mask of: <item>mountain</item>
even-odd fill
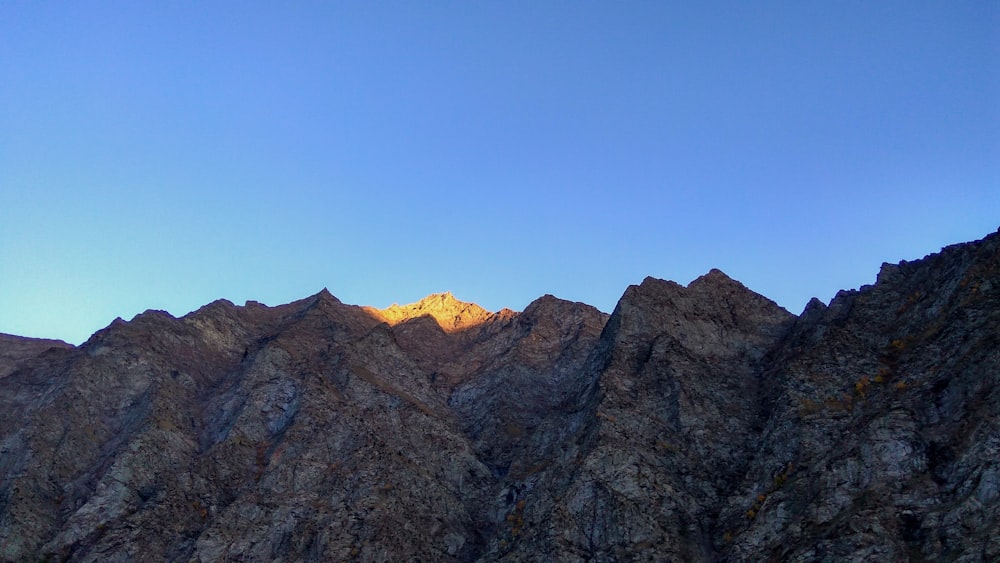
[[[498,316],[502,317],[514,315],[513,311],[506,309],[498,313],[492,313],[473,303],[467,303],[459,301],[449,292],[433,294],[413,304],[402,306],[395,304],[385,309],[377,309],[370,307],[362,308],[373,316],[393,326],[409,321],[424,317],[434,321],[444,331],[450,333],[459,331],[486,323]]]
[[[651,278],[627,289],[610,316],[587,305],[543,296],[521,311],[490,312],[446,293],[382,310],[344,304],[327,292],[278,307],[217,301],[179,319],[158,310],[114,322],[80,346],[0,335],[0,559],[96,561],[340,560],[506,561],[787,561],[1000,561],[1000,232],[914,261],[883,265],[875,284],[839,293],[828,305],[814,300],[796,317],[716,269],[685,286]]]
[[[28,338],[0,333],[0,378],[12,373],[21,367],[24,363],[41,354],[51,349],[62,349],[71,348],[73,346],[60,340],[55,340]]]

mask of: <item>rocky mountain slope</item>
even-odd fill
[[[0,377],[6,376],[20,368],[24,363],[39,355],[51,349],[61,349],[72,348],[72,345],[59,340],[38,339],[21,337],[12,335],[0,334]]]
[[[383,310],[345,305],[327,292],[279,307],[218,301],[181,318],[150,310],[127,322],[117,320],[81,346],[0,336],[0,559],[93,561],[346,560],[496,561],[745,561],[1000,560],[1000,233],[980,241],[949,247],[920,261],[883,266],[874,285],[839,293],[828,306],[814,300],[798,318],[715,269],[686,286],[650,278],[626,291],[610,317],[587,305],[542,296],[521,312],[489,312],[446,294]]]

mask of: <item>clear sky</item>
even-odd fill
[[[797,314],[813,295],[827,302],[838,290],[872,283],[882,262],[919,258],[948,244],[980,238],[1000,227],[1000,3],[993,1],[596,2],[584,1],[163,2],[2,0],[0,4],[0,332],[80,342],[115,319],[158,308],[179,316],[217,298],[278,305],[328,289],[343,301],[382,307],[446,290],[489,309],[522,308],[545,292],[610,311],[627,286],[649,275],[686,283],[715,266]]]

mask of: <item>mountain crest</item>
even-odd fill
[[[519,312],[491,312],[444,292],[382,310],[343,304],[327,291],[285,305],[240,307],[222,299],[180,319],[156,310],[114,322],[81,346],[0,335],[0,562],[46,560],[185,560],[411,560],[484,563],[543,560],[648,561],[846,561],[899,560],[1000,561],[1000,234],[891,267],[872,285],[838,294],[828,305],[813,299],[799,318],[716,269],[684,286],[652,277],[628,288],[610,317],[587,305],[543,295]]]
[[[460,301],[450,292],[443,292],[430,295],[414,303],[403,305],[394,304],[384,309],[377,309],[366,306],[365,310],[385,322],[394,326],[403,322],[422,317],[429,316],[433,318],[444,331],[449,332],[458,331],[480,325],[491,319],[497,315],[474,303]]]

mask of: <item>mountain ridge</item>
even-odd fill
[[[626,289],[610,316],[588,305],[543,295],[521,311],[490,312],[445,293],[384,310],[344,304],[327,291],[277,307],[216,301],[179,318],[153,310],[107,326],[78,347],[0,337],[0,528],[0,560],[49,559],[83,561],[146,559],[170,561],[259,560],[689,560],[693,561],[941,559],[988,562],[1000,554],[1000,233],[949,247],[919,260],[883,265],[874,284],[839,292],[827,305],[814,298],[798,317],[715,269],[685,285],[649,278]]]

